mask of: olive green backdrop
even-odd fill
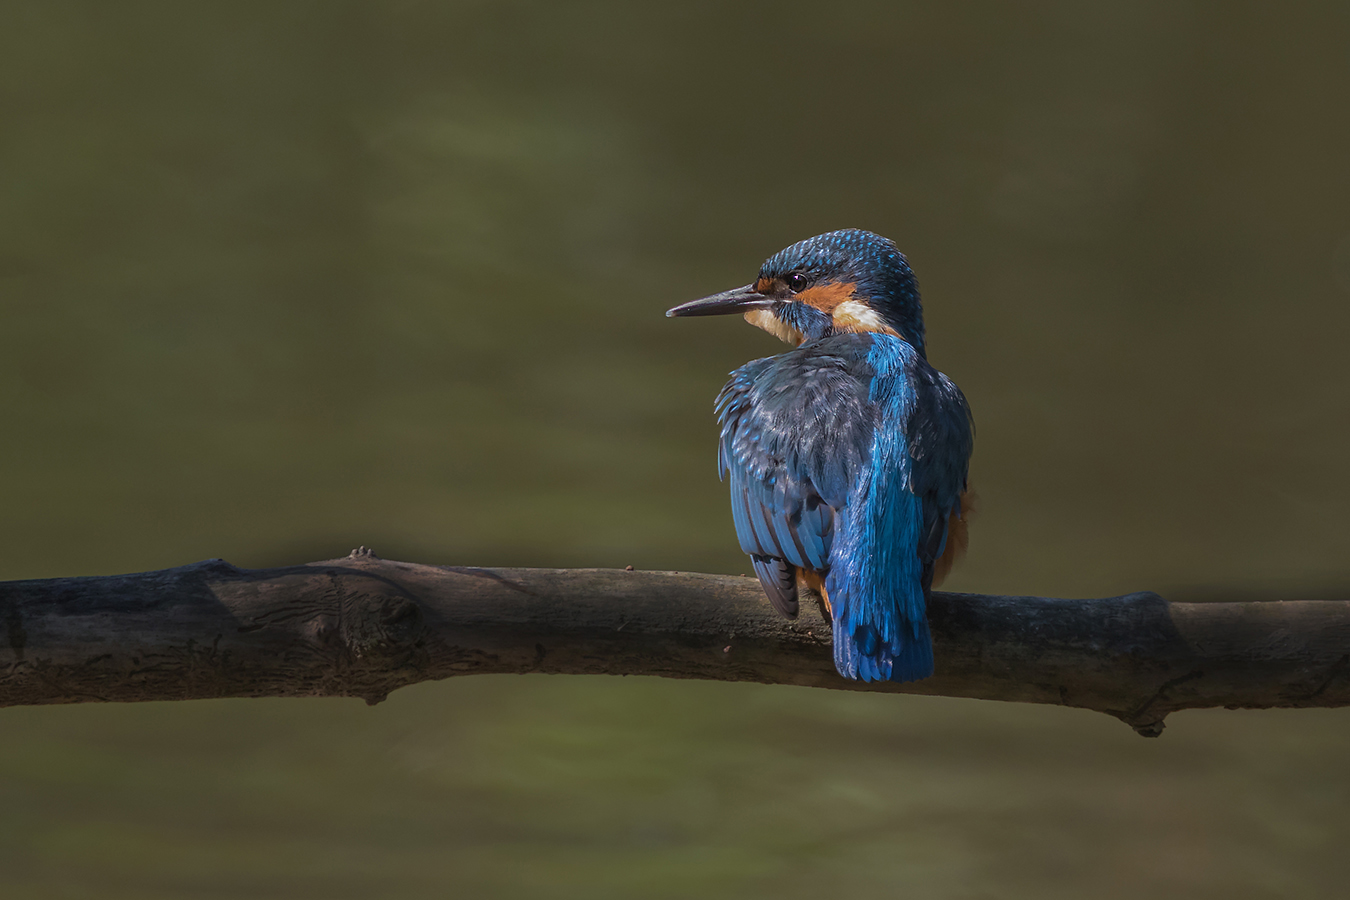
[[[972,476],[981,498],[968,559],[948,584],[952,589],[1083,597],[1146,589],[1185,595],[1322,596],[1350,586],[1350,365],[1350,11],[1341,3],[418,3],[10,3],[0,9],[0,579],[126,572],[219,557],[250,567],[334,557],[361,543],[388,557],[435,563],[744,570],[715,468],[712,399],[729,369],[781,346],[736,320],[667,321],[667,306],[750,280],[764,256],[799,238],[849,225],[889,234],[907,251],[925,290],[932,360],[967,391],[979,427]],[[405,689],[374,710],[356,700],[240,701],[0,710],[0,866],[6,895],[42,898],[682,897],[1185,898],[1341,897],[1347,880],[1350,712],[1180,713],[1158,742],[1088,712],[757,686],[537,676],[472,678]]]

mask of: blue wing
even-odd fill
[[[752,557],[755,571],[775,607],[788,616],[797,615],[796,567],[822,572],[828,569],[837,516],[844,506],[871,439],[872,419],[867,393],[866,339],[851,335],[819,342],[775,357],[754,361],[737,370],[716,400],[720,425],[719,474],[729,480],[735,529],[742,549]]]

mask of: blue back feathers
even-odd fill
[[[907,425],[915,418],[917,395],[905,370],[918,364],[915,350],[897,339],[877,335],[867,359],[875,372],[868,391],[877,418],[868,465],[857,482],[832,566],[825,583],[837,628],[834,643],[836,667],[841,673],[867,681],[892,679],[905,682],[929,676],[933,669],[920,555],[916,552],[922,518],[921,501],[910,488],[914,470]]]

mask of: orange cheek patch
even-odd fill
[[[818,285],[806,289],[797,294],[795,300],[808,304],[827,313],[832,313],[835,308],[853,298],[856,285],[851,282],[837,282]]]

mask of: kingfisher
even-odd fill
[[[955,384],[927,362],[919,287],[907,260],[891,240],[869,231],[846,228],[793,243],[764,261],[754,283],[673,307],[668,318],[742,313],[746,321],[795,346],[782,354],[753,361],[734,371],[714,403],[720,430],[718,458],[720,478],[729,482],[735,532],[770,602],[781,614],[795,619],[802,593],[817,598],[832,623],[834,663],[841,676],[864,681],[914,681],[933,674],[933,655],[926,609],[932,586],[942,578],[967,542],[968,466],[973,446],[973,423],[967,400]]]

